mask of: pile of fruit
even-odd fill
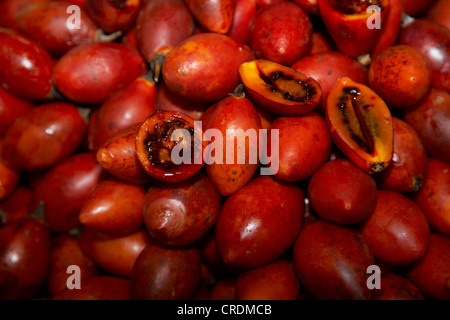
[[[85,0],[0,0],[0,299],[107,300],[263,300],[344,299],[401,300],[450,299],[450,0]]]

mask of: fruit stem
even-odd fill
[[[245,88],[243,84],[239,84],[234,91],[234,92],[229,94],[229,96],[234,97],[245,98],[245,94],[244,90]]]
[[[113,42],[118,39],[122,36],[122,31],[117,31],[110,34],[105,34],[105,33],[102,29],[98,29],[95,36],[95,42]]]
[[[8,217],[7,213],[1,209],[0,210],[0,223],[1,223],[0,225],[5,225],[7,223]]]
[[[153,73],[153,80],[155,83],[159,83],[161,75],[162,67],[164,63],[166,56],[161,54],[157,54],[152,60],[150,64],[150,69]]]
[[[38,206],[35,211],[29,214],[29,217],[38,219],[44,221],[45,221],[44,211],[45,207],[45,206],[44,202],[39,202]]]
[[[401,23],[402,28],[408,27],[407,26],[415,21],[415,18],[410,16],[403,12],[402,14]]]

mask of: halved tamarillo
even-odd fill
[[[339,51],[352,57],[357,57],[363,54],[370,53],[380,34],[382,28],[369,28],[370,23],[382,22],[386,14],[389,4],[389,0],[379,0],[373,1],[365,0],[361,1],[357,0],[348,0],[344,1],[336,0],[318,0],[318,5],[322,19],[325,24],[327,29],[334,40]]]
[[[390,165],[393,155],[393,130],[392,117],[388,108],[382,99],[374,92],[370,88],[355,82],[348,78],[340,78],[330,93],[327,102],[326,117],[332,138],[341,151],[361,169],[370,174],[380,172]]]
[[[322,90],[317,81],[298,72],[290,68],[268,60],[263,59],[259,59],[241,64],[239,68],[239,75],[246,89],[252,97],[260,106],[268,111],[278,114],[289,115],[297,115],[306,113],[312,110],[319,104],[322,94]]]
[[[141,126],[138,131],[136,138],[136,150],[138,159],[147,174],[156,179],[168,182],[177,182],[185,180],[191,177],[202,168],[204,163],[203,158],[203,150],[207,143],[202,143],[203,137],[203,131],[201,126],[195,126],[193,119],[183,113],[159,110],[151,115]]]

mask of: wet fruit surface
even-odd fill
[[[449,300],[450,179],[449,0],[45,0],[0,0],[0,259],[0,300],[182,300],[173,307],[157,301],[146,303],[145,315],[195,315],[206,318],[219,314],[284,318],[282,312],[303,316],[308,300]],[[282,307],[256,301],[292,300]]]

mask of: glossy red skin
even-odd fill
[[[55,1],[68,2],[74,5],[76,5],[80,7],[81,9],[85,10],[86,8],[86,0],[53,0]]]
[[[138,16],[142,1],[140,0],[123,0],[119,1],[97,0],[86,0],[86,11],[92,19],[96,25],[98,25],[105,33],[109,34],[118,31],[126,32],[130,29]]]
[[[393,147],[393,159],[388,167],[376,176],[377,183],[380,188],[392,191],[401,192],[406,192],[417,191],[422,185],[426,175],[427,161],[427,154],[422,141],[412,126],[399,118],[393,117],[394,138]]]
[[[220,1],[210,0],[184,0],[185,3],[189,9],[196,21],[209,32],[226,34],[229,30],[233,21],[236,3],[236,0],[224,0]]]
[[[293,64],[292,69],[316,80],[322,88],[322,98],[320,103],[316,109],[320,112],[324,114],[329,93],[334,86],[339,78],[348,77],[354,81],[366,85],[368,84],[368,73],[365,67],[361,65],[358,61],[336,51],[331,51],[307,55]]]
[[[236,41],[246,43],[248,36],[250,23],[257,11],[256,3],[255,0],[237,0],[236,3],[233,20],[230,28],[227,34]]]
[[[216,282],[216,283],[212,288],[209,294],[208,299],[209,300],[217,301],[224,300],[235,300],[236,281],[237,281],[236,277],[230,276],[228,277],[223,279]]]
[[[33,104],[26,100],[22,99],[10,94],[9,92],[0,87],[0,138],[3,137],[9,126],[13,123],[15,119],[27,113],[33,108]]]
[[[376,42],[381,32],[381,29],[374,28],[370,30],[367,26],[369,14],[364,14],[356,18],[334,9],[332,3],[337,0],[318,0],[318,6],[320,13],[320,15],[328,31],[336,44],[339,51],[351,57],[355,58],[366,53],[370,53]],[[387,13],[386,7],[385,9],[381,11],[381,21],[383,21]]]
[[[431,84],[433,88],[450,92],[450,30],[434,22],[424,18],[416,20],[401,31],[398,41],[401,44],[409,45],[415,48],[424,55],[429,62],[432,70]]]
[[[24,218],[6,225],[0,229],[0,256],[1,260],[0,293],[0,298],[4,300],[29,300],[35,295],[44,282],[47,274],[49,262],[51,239],[50,232],[44,222],[35,218],[25,217]]]
[[[237,279],[235,293],[236,300],[297,300],[299,293],[299,282],[296,274],[290,261],[281,259],[264,266],[247,271],[242,272]]]
[[[371,300],[393,300],[397,301],[402,300],[424,300],[423,294],[414,284],[404,277],[393,273],[389,273],[384,275],[382,273],[381,282],[381,290],[374,290],[374,294]]]
[[[51,97],[51,92],[53,87],[52,80],[52,74],[55,63],[47,51],[40,45],[36,42],[18,33],[8,29],[2,29],[0,32],[0,41],[2,44],[0,52],[0,85],[15,96],[29,100],[45,100]]]
[[[76,106],[70,103],[62,102],[55,102],[44,104],[32,109],[27,113],[17,118],[13,124],[9,127],[4,137],[3,153],[5,163],[11,163],[16,169],[27,170],[46,169],[74,152],[82,142],[86,129],[86,125],[81,115]]]
[[[136,136],[141,124],[136,124],[116,134],[100,147],[96,155],[96,158],[100,166],[111,175],[123,181],[136,184],[149,184],[153,179],[145,172],[136,156]]]
[[[220,256],[224,262],[232,266],[240,268],[252,268],[261,266],[277,259],[293,245],[302,225],[304,209],[304,192],[296,185],[280,181],[271,176],[261,176],[254,179],[242,189],[227,198],[221,209],[216,225],[215,234],[216,243]]]
[[[23,8],[29,5],[36,3],[45,2],[49,0],[17,0],[13,1],[3,0],[0,3],[0,26],[6,28],[12,29],[20,32],[20,27],[17,22],[16,17],[17,13]]]
[[[95,152],[108,140],[116,134],[132,125],[143,123],[151,114],[157,110],[156,105],[156,101],[157,89],[154,83],[143,78],[139,77],[133,81],[123,89],[115,93],[102,104],[98,110],[96,117],[95,123],[90,133],[93,137],[93,141],[92,150]]]
[[[450,94],[444,91],[431,88],[429,91],[419,103],[409,108],[404,111],[404,120],[413,127],[421,139],[428,154],[432,157],[443,161],[450,162],[450,111],[448,107],[450,103]]]
[[[120,42],[136,50],[140,53],[137,39],[136,32],[136,25],[134,25],[130,30],[123,35]]]
[[[178,112],[158,110],[149,117],[139,128],[136,138],[136,151],[139,162],[146,173],[153,178],[165,182],[180,182],[190,178],[202,168],[204,163],[203,158],[203,150],[206,145],[206,143],[202,141],[202,155],[192,155],[193,157],[197,156],[201,156],[201,163],[195,163],[195,160],[190,163],[182,163],[173,167],[169,170],[165,170],[151,164],[148,158],[148,149],[145,144],[149,132],[153,132],[154,128],[157,124],[161,124],[165,121],[173,121],[179,119],[183,120],[193,128],[198,130],[193,134],[203,138],[203,130],[200,128],[194,128],[194,123],[193,119],[186,115]]]
[[[284,1],[266,6],[258,10],[250,25],[248,37],[248,43],[257,58],[270,60],[277,63],[288,66],[307,54],[311,48],[311,39],[313,31],[310,19],[306,12],[298,5],[292,2]]]
[[[131,233],[123,235],[116,235],[103,233],[87,227],[82,230],[80,241],[80,245],[83,252],[90,259],[101,269],[111,275],[128,278],[130,277],[133,266],[137,258],[147,245],[152,241],[151,237],[146,230],[140,229]]]
[[[437,233],[432,233],[430,236],[429,246],[425,256],[413,264],[409,269],[406,277],[423,292],[425,296],[432,299],[445,300],[450,300],[450,288],[449,284],[450,278],[450,271],[449,267],[450,263],[450,238],[449,238]]]
[[[408,45],[394,45],[386,49],[376,56],[370,64],[368,75],[370,88],[378,94],[390,108],[406,108],[418,103],[423,96],[427,93],[431,85],[432,73],[431,67],[426,57],[418,50]]]
[[[80,146],[86,132],[87,126],[75,105],[67,102],[52,102],[34,108],[27,113],[17,119],[8,129],[4,137],[4,142],[2,148],[2,155],[5,163],[16,169],[29,171],[49,168],[70,155]]]
[[[426,174],[426,178],[423,185],[419,191],[413,194],[412,198],[414,201],[421,209],[425,215],[432,229],[446,236],[450,236],[450,164],[442,161],[431,158],[428,158],[428,165]]]
[[[180,95],[186,99],[198,102],[214,102],[224,98],[229,94],[233,92],[240,82],[238,71],[240,65],[245,62],[252,60],[254,57],[250,50],[246,45],[237,42],[231,38],[225,35],[214,33],[202,33],[190,37],[182,42],[169,53],[165,60],[162,71],[164,82],[169,90]],[[183,69],[183,73],[178,71]]]
[[[323,219],[333,223],[347,225],[357,223],[365,219],[372,213],[375,208],[377,196],[377,186],[375,181],[372,177],[365,173],[350,161],[346,159],[336,159],[328,162],[321,167],[311,178],[308,185],[308,197],[315,212]]]
[[[131,233],[143,226],[143,222],[142,210],[144,199],[147,189],[143,186],[123,182],[113,179],[105,179],[96,186],[91,192],[81,208],[79,215],[80,222],[85,226],[103,232],[117,235]]]
[[[211,108],[214,108],[210,114],[206,123],[204,123],[204,131],[206,132],[210,129],[214,129],[218,130],[222,133],[223,141],[223,145],[222,149],[223,159],[222,164],[216,163],[210,164],[205,157],[207,175],[222,196],[228,196],[236,192],[248,183],[255,173],[259,165],[259,157],[261,150],[259,150],[259,137],[257,139],[257,145],[251,145],[247,142],[245,146],[239,146],[228,136],[227,131],[238,128],[244,131],[251,130],[258,136],[262,127],[260,118],[253,104],[247,98],[235,97],[231,96],[220,101]],[[245,164],[239,164],[238,162],[238,147],[245,147]],[[234,158],[232,162],[228,163],[226,158],[227,150],[227,146],[234,146]],[[255,163],[250,162],[254,156]],[[221,146],[219,144],[216,149],[220,150]]]
[[[2,155],[1,148],[0,150],[0,201],[4,200],[10,196],[13,192],[19,183],[20,175],[19,171],[12,168],[4,162]],[[0,147],[2,144],[4,140],[0,139]]]
[[[176,46],[194,33],[195,22],[183,0],[157,0],[155,1],[146,1],[141,9],[136,21],[136,34],[139,48],[146,60],[150,63],[156,55],[161,55],[164,57]]]
[[[92,153],[87,152],[74,155],[66,159],[49,170],[38,182],[33,192],[30,211],[34,211],[39,202],[43,202],[45,206],[44,211],[45,219],[52,231],[56,233],[63,233],[80,225],[78,217],[79,211],[87,198],[90,192],[102,179],[104,175],[104,171],[97,163],[95,157]]]
[[[307,56],[305,56],[305,58],[310,55],[317,53],[324,52],[329,52],[334,50],[333,47],[334,46],[330,39],[327,38],[323,33],[319,32],[313,32],[311,42],[312,42],[311,49]]]
[[[206,263],[219,275],[238,275],[241,270],[240,268],[236,268],[229,265],[224,262],[220,256],[217,247],[215,239],[215,230],[212,230],[211,232],[202,238],[199,242],[199,247],[201,255],[202,260]]]
[[[106,275],[98,276],[91,277],[82,282],[81,288],[80,290],[74,289],[75,290],[66,289],[52,298],[52,300],[98,300],[103,301],[112,300],[116,300],[120,301],[129,300],[130,296],[130,283],[128,279]]]
[[[372,213],[360,226],[360,232],[377,259],[389,265],[397,266],[410,264],[423,256],[427,250],[430,232],[429,224],[422,210],[411,200],[403,194],[391,191],[379,190],[375,209]]]
[[[259,8],[269,5],[273,3],[276,3],[284,1],[285,0],[256,0],[257,7]]]
[[[278,172],[274,172],[277,178],[286,181],[298,181],[303,180],[313,175],[328,159],[332,143],[328,128],[324,118],[318,113],[313,111],[301,116],[285,117],[279,117],[272,122],[271,130],[278,130],[279,138],[279,145],[274,147],[279,147],[279,167]],[[272,147],[272,138],[269,134],[268,145],[270,151]],[[276,169],[275,165],[272,169]]]
[[[437,0],[431,4],[426,13],[426,17],[431,20],[444,26],[449,29],[450,29],[450,1],[448,0]]]
[[[389,7],[388,5],[386,16],[385,16],[381,26],[381,31],[376,41],[374,46],[371,51],[370,55],[373,60],[377,55],[390,46],[395,45],[396,42],[401,29],[401,26],[403,10],[401,0],[389,0]]]
[[[28,207],[30,203],[31,199],[32,192],[29,188],[19,185],[18,185],[10,195],[5,199],[0,202],[0,209],[5,215],[5,219],[4,223],[11,223],[16,221],[28,215]]]
[[[433,2],[432,0],[400,0],[401,3],[406,14],[411,15],[409,16],[414,16],[418,15],[423,12],[423,11],[427,6]]]
[[[244,64],[239,68],[239,72],[240,78],[248,94],[257,106],[276,115],[303,115],[314,109],[320,102],[322,95],[322,91],[320,85],[313,79],[295,71],[287,66],[282,65],[265,59],[258,59],[252,62]],[[282,87],[279,89],[275,89],[270,85],[269,87],[267,78],[274,74],[281,74],[286,79],[288,79],[289,84],[292,88],[290,92]],[[302,94],[307,95],[303,101],[285,97],[285,94],[291,95]],[[302,86],[297,85],[302,83]]]
[[[293,259],[294,267],[301,283],[314,298],[321,300],[369,300],[372,295],[372,290],[368,289],[366,282],[368,277],[366,271],[369,266],[374,264],[374,257],[368,246],[360,234],[354,229],[329,223],[322,220],[318,220],[309,224],[302,229],[293,249]]]
[[[294,0],[294,2],[301,6],[308,14],[313,15],[318,15],[320,14],[318,6],[318,0]]]
[[[71,15],[66,12],[71,3],[59,1],[48,1],[25,7],[17,14],[17,20],[20,27],[20,31],[24,34],[40,44],[50,53],[58,57],[62,55],[71,49],[83,44],[94,42],[98,28],[83,9],[80,10],[80,29],[69,29],[67,26],[68,19]]]
[[[190,101],[170,91],[163,82],[158,84],[157,90],[157,94],[156,103],[158,109],[163,110],[180,112],[185,114],[197,121],[201,119],[205,110],[206,110],[209,105],[208,103],[199,103]]]
[[[201,265],[201,261],[199,252],[197,248],[189,246],[179,247],[169,247],[155,243],[152,243],[147,246],[138,257],[134,266],[130,277],[131,289],[131,299],[138,300],[187,300],[193,297],[200,281]]]
[[[73,265],[80,267],[80,275],[81,287],[83,288],[87,279],[98,275],[98,268],[81,250],[79,238],[65,234],[61,234],[52,239],[52,243],[51,252],[49,260],[49,270],[47,280],[50,297],[53,297],[67,289],[67,281],[70,276],[67,272],[68,267]]]
[[[91,104],[99,104],[103,103],[113,94],[147,72],[147,68],[144,60],[138,52],[121,43],[89,43],[91,44],[80,45],[64,55],[59,59],[54,69],[53,80],[58,90],[66,97],[76,102]]]
[[[216,221],[219,211],[221,203],[221,198],[214,186],[208,178],[203,172],[200,172],[188,180],[179,183],[166,185],[166,183],[156,182],[152,185],[146,194],[143,206],[143,218],[148,231],[156,239],[162,243],[170,245],[179,245],[181,246],[191,244],[203,238],[213,227]]]

